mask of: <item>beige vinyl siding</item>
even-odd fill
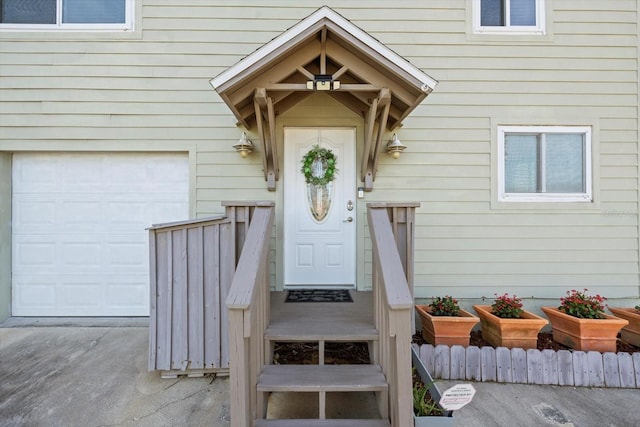
[[[588,287],[609,297],[636,297],[640,295],[638,201],[638,0],[552,0],[548,36],[484,36],[470,34],[470,0],[394,1],[277,1],[144,0],[138,38],[123,39],[106,33],[0,33],[0,150],[126,149],[130,147],[194,150],[192,213],[199,217],[222,213],[222,200],[278,200],[279,194],[267,191],[259,155],[242,159],[231,149],[240,135],[232,115],[207,81],[326,4],[440,82],[433,93],[406,119],[398,134],[408,148],[398,161],[382,155],[373,189],[359,205],[361,255],[358,279],[365,288],[371,283],[371,255],[363,207],[366,201],[421,201],[417,214],[416,294],[419,298],[448,293],[461,298],[475,298],[505,292],[543,298],[560,296],[572,287]],[[497,204],[495,166],[497,125],[578,125],[594,127],[594,204]],[[309,120],[319,113],[305,104],[291,111],[290,119]],[[275,233],[271,263],[279,262]],[[257,134],[248,135],[257,143]]]

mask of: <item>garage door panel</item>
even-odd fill
[[[13,314],[21,316],[115,316],[148,315],[148,237],[146,228],[155,223],[188,219],[188,156],[184,154],[75,154],[23,154],[14,156],[13,185]],[[55,181],[46,183],[31,174],[40,174],[40,166],[45,168],[47,176]],[[171,173],[158,174],[155,169],[158,164]],[[168,185],[161,183],[164,175]]]

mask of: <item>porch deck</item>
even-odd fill
[[[350,290],[354,302],[285,302],[287,291],[271,292],[270,309],[270,322],[266,332],[265,338],[274,341],[299,341],[303,340],[312,341],[373,341],[379,339],[373,320],[373,297],[372,292]]]

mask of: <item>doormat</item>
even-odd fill
[[[354,302],[350,294],[349,290],[337,289],[338,290],[328,289],[316,289],[312,290],[291,290],[287,291],[287,296],[285,302]]]

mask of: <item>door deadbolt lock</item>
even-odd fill
[[[347,204],[347,209],[348,211],[352,211],[353,209],[353,203],[350,199]]]

